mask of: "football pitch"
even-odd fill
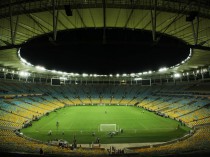
[[[180,123],[174,120],[167,118],[161,117],[152,112],[147,111],[141,108],[133,106],[109,106],[99,105],[97,106],[72,106],[63,108],[56,111],[51,112],[48,116],[43,116],[37,121],[33,121],[32,126],[22,129],[21,131],[24,135],[32,138],[46,142],[48,141],[52,141],[56,139],[62,139],[72,143],[73,139],[76,138],[78,144],[89,144],[96,141],[96,137],[100,139],[100,143],[132,143],[155,142],[163,142],[167,141],[184,136],[188,131],[189,133],[190,128],[183,126],[177,127]],[[110,135],[110,131],[100,131],[100,124],[116,124],[117,130],[121,129],[124,131],[121,133],[116,131],[113,136]],[[48,135],[50,130],[52,131],[52,135]]]

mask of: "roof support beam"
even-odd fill
[[[13,9],[11,4],[11,0],[10,1],[9,9],[10,15],[9,19],[10,25],[10,32],[11,38],[10,36],[11,40],[11,44],[14,45],[15,44],[15,40],[17,32],[17,30],[19,19],[19,14],[16,18],[15,27],[13,24],[13,13],[12,15]]]
[[[118,22],[121,11],[121,8],[119,8],[119,10],[117,14],[117,18],[116,19],[114,27],[115,26],[116,27]]]
[[[210,47],[203,46],[199,45],[189,45],[190,49],[191,48],[202,50],[208,50],[210,54]]]
[[[2,39],[1,38],[2,42],[4,39],[4,43],[7,45],[13,45],[8,41],[12,38],[11,37],[10,35],[3,34],[5,35],[1,35]],[[23,39],[16,39],[16,41],[22,42],[26,41]]]
[[[86,27],[86,26],[82,17],[78,9],[76,9],[77,13],[78,14],[81,21],[84,27]]]
[[[152,35],[153,41],[156,41],[156,14],[157,0],[151,0],[151,5],[152,3],[154,7],[155,8],[151,9],[151,17],[152,31]]]
[[[28,17],[32,19],[37,26],[41,29],[43,33],[46,33],[44,29],[43,28],[44,26],[42,25],[34,18],[33,17],[31,14],[27,14]],[[45,27],[45,28],[46,28],[47,27]]]
[[[10,45],[6,46],[1,46],[0,49],[1,50],[11,49],[15,48],[19,48],[23,45]]]
[[[58,18],[60,13],[62,16],[62,14],[63,13],[59,10],[58,9],[56,13],[57,21],[56,19],[57,23],[56,26],[59,22],[61,26],[62,25],[65,29],[69,29],[68,28],[65,24],[64,26],[64,23]],[[53,17],[53,12],[51,11],[49,11],[50,15],[51,13]],[[57,29],[57,26],[56,27]]]
[[[25,13],[28,17],[32,19],[37,26],[41,29],[43,33],[46,33],[44,29],[42,28],[48,29],[46,30],[51,31],[40,23],[31,15],[34,15],[29,13]],[[25,12],[26,12],[26,8],[22,5],[20,5],[23,9]]]
[[[12,45],[10,43],[4,40],[0,39],[1,42],[8,46],[8,45]],[[2,47],[6,47],[4,46],[0,46],[0,51]]]
[[[57,35],[57,28],[58,16],[59,12],[60,11],[56,10],[56,2],[58,1],[54,0],[52,1],[53,11],[53,40],[56,41]]]
[[[15,45],[17,31],[19,20],[19,14],[16,18],[15,29],[14,27],[13,37],[14,43]]]
[[[93,23],[93,24],[96,29],[96,25],[94,20],[93,15],[90,8],[88,9]]]
[[[136,3],[131,0],[132,9],[131,10],[128,18],[125,24],[124,28],[126,28],[133,14],[135,6],[135,4],[133,3]]]
[[[138,27],[143,20],[144,22],[144,20],[148,15],[149,17],[149,13],[146,13],[140,20],[139,18],[139,22],[134,26],[135,29],[138,28]],[[145,26],[139,29],[143,29],[148,25]]]
[[[60,13],[61,15],[61,11],[59,10],[57,10],[57,24],[56,25],[58,25],[58,23],[61,25],[66,29],[68,29],[68,28],[59,18]],[[56,26],[56,27],[57,27],[58,26]]]
[[[12,11],[11,0],[10,1],[9,9],[10,15],[10,26],[11,40],[11,44],[14,45],[14,39],[13,26],[13,18]]]
[[[196,23],[195,25],[193,21],[195,20],[193,20],[191,21],[192,31],[193,33],[194,43],[196,46],[198,41],[198,37],[199,23],[199,16],[197,16],[196,19]]]
[[[10,4],[9,8],[10,16],[9,20],[10,22],[10,28],[11,40],[11,44],[14,45],[15,43],[16,36],[17,32],[17,30],[19,19],[19,14],[16,18],[15,27],[13,24],[13,18],[12,11],[12,7]],[[10,1],[11,3],[11,0]]]
[[[33,14],[28,14],[33,18],[32,21],[34,19],[35,20],[34,23],[35,21],[39,23],[41,27],[46,28],[44,29],[48,32],[47,33],[52,31],[48,26],[52,27],[53,28],[52,24],[45,20],[44,20],[38,16]],[[43,23],[42,25],[42,22],[48,25],[49,26],[44,25]]]
[[[30,35],[29,35],[25,33],[19,32],[17,30],[16,34],[20,35],[22,37],[26,38],[30,38]],[[0,30],[1,29],[5,31],[10,31],[10,29],[9,28],[5,28],[0,26]],[[19,24],[18,23],[18,25],[19,25]]]
[[[129,22],[134,11],[133,7],[126,22],[124,28],[126,28]]]
[[[106,2],[107,1],[103,0],[103,44],[107,43],[106,42]]]
[[[20,22],[18,23],[19,27],[20,27],[26,30],[27,31],[28,31],[36,35],[40,35],[38,34],[42,33],[42,31],[31,27],[27,25]],[[31,35],[26,34],[29,36]],[[38,32],[40,33],[35,33]]]
[[[77,28],[76,24],[74,24],[69,18],[68,19],[66,15],[64,15],[64,13],[62,11],[60,12],[62,16],[64,16],[67,21],[75,28]],[[68,28],[67,25],[66,28]]]
[[[210,42],[210,38],[206,40],[199,43],[200,44],[197,44],[202,46],[209,43]],[[199,37],[199,39],[200,39],[200,38]]]
[[[177,36],[175,35],[181,33],[186,30],[190,27],[192,26],[188,24],[188,23],[186,24],[185,24],[176,29],[174,33],[174,30],[168,31],[167,33],[173,36]]]
[[[182,38],[184,39],[192,37],[192,34],[194,33],[190,32],[183,35],[178,36]],[[203,29],[199,29],[198,34],[203,32],[204,31],[205,31],[209,28],[205,28]],[[204,38],[207,38],[207,36],[201,36],[203,37],[199,37],[199,41],[200,40]],[[200,43],[197,44],[200,45]],[[189,27],[191,27],[190,25]],[[173,34],[172,33],[172,35],[173,35]],[[194,38],[193,39],[194,41]]]
[[[180,19],[185,15],[183,14],[187,8],[187,7],[191,5],[192,1],[190,1],[184,6],[185,7],[180,10],[179,11],[177,14],[176,18],[175,16],[174,18],[167,26],[160,30],[161,33],[165,33],[171,25]]]

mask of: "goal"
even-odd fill
[[[117,131],[117,125],[115,124],[100,124],[99,129],[99,131]]]

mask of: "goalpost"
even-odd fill
[[[119,130],[119,126],[118,126],[115,124],[100,124],[99,127],[99,131],[115,131]]]

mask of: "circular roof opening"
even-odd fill
[[[150,31],[137,30],[117,28],[106,28],[106,31],[102,28],[83,28],[81,29],[75,29],[57,32],[57,41],[52,41],[52,34],[47,34],[35,38],[27,42],[21,49],[21,56],[34,65],[41,65],[50,70],[59,70],[67,72],[88,73],[106,74],[127,73],[136,73],[151,70],[156,70],[162,67],[170,67],[186,59],[189,54],[189,49],[187,45],[178,39],[161,34],[157,34],[157,41],[153,43],[152,36],[152,32]]]

